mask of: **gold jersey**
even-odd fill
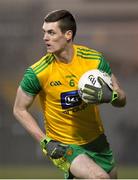
[[[75,144],[79,145],[87,143],[93,140],[103,133],[104,131],[102,123],[99,112],[98,105],[93,105],[87,104],[82,101],[78,94],[78,82],[82,74],[89,70],[96,69],[100,69],[107,72],[107,73],[111,74],[111,70],[108,64],[104,58],[101,53],[87,47],[78,45],[73,45],[74,49],[74,56],[71,63],[67,64],[63,63],[55,58],[54,54],[48,53],[37,62],[27,69],[21,82],[20,85],[23,90],[33,96],[39,94],[44,114],[44,118],[46,133],[47,136],[63,143],[70,144]]]

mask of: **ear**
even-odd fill
[[[65,36],[67,40],[67,41],[72,40],[73,32],[71,30],[67,30],[69,31],[66,31]]]

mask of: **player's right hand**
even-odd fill
[[[51,140],[48,142],[47,143],[46,139],[45,139],[41,141],[40,144],[42,148],[42,151],[49,156],[54,159],[57,159],[63,157],[68,147],[68,145],[63,144],[57,141]]]

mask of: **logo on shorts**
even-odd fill
[[[79,95],[77,89],[76,91],[72,91],[61,93],[61,105],[63,109],[71,108],[72,107],[79,106],[82,102],[82,101]]]
[[[70,156],[73,154],[73,149],[71,148],[69,148],[66,152],[67,155]]]

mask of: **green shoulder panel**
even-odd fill
[[[106,72],[110,75],[111,75],[111,69],[108,62],[106,61],[102,54],[102,53],[99,52],[93,49],[88,48],[84,46],[79,47],[78,45],[77,50],[77,56],[84,59],[91,60],[98,60],[99,62],[99,64],[98,69],[99,69]]]
[[[110,76],[112,74],[111,69],[109,64],[101,54],[100,61],[98,68],[98,69],[103,71],[109,74]]]
[[[27,69],[21,82],[20,83],[21,88],[27,93],[33,96],[39,93],[39,92],[42,88],[42,84],[41,80],[42,80],[40,77],[41,75],[47,68],[52,62],[55,58],[53,54],[49,53],[44,56],[38,61],[30,67]]]
[[[99,60],[101,55],[102,54],[98,52],[98,51],[84,47],[80,47],[82,48],[78,47],[77,50],[77,56],[84,59],[91,60],[97,60],[98,59]]]
[[[25,73],[21,82],[20,81],[20,86],[23,90],[24,91],[28,94],[32,95],[33,96],[37,94],[38,94],[41,89],[41,87],[38,79],[36,75],[32,69],[33,68],[28,68]]]

